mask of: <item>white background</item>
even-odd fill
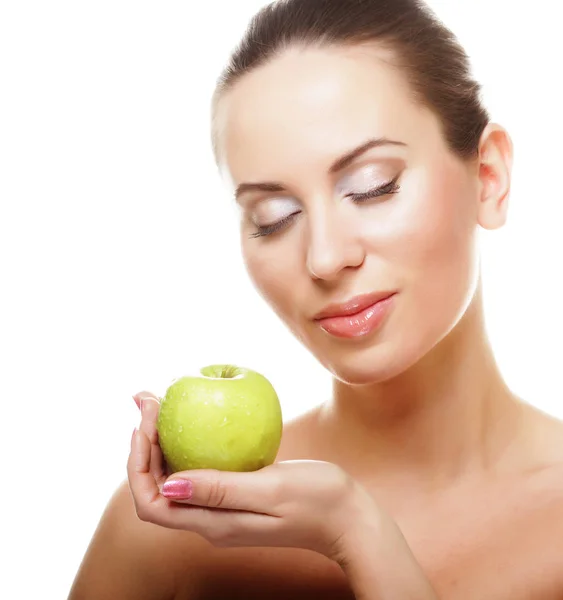
[[[278,390],[287,420],[328,396],[331,379],[285,329],[249,284],[239,255],[237,223],[211,157],[208,122],[209,102],[216,77],[259,1],[160,2],[104,0],[94,2],[5,0],[0,5],[0,375],[3,472],[0,544],[3,552],[0,598],[65,598],[104,506],[124,476],[131,432],[139,419],[131,394],[146,388],[162,394],[171,380],[206,364],[223,361],[246,365],[266,373]],[[561,277],[563,201],[560,185],[562,175],[560,58],[563,53],[554,0],[535,0],[533,9],[511,0],[445,0],[430,2],[468,49],[494,119],[510,129],[516,149],[510,219],[504,230],[484,235],[483,260],[487,322],[500,365],[511,387],[530,402],[557,416],[563,416],[560,370],[563,331]]]

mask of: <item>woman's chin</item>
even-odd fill
[[[319,357],[322,363],[332,374],[337,380],[350,385],[368,385],[386,382],[398,377],[406,372],[418,362],[425,354],[422,348],[423,344],[417,344],[411,339],[409,345],[393,343],[389,341],[383,341],[377,344],[361,349],[344,348],[334,352],[329,356]]]

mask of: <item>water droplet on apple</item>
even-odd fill
[[[183,427],[181,424],[179,428],[179,433],[182,433],[183,431]]]

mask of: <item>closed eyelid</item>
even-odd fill
[[[251,210],[262,203],[281,198],[295,198],[295,194],[288,188],[281,183],[273,182],[263,182],[261,183],[247,183],[239,185],[236,189],[234,195],[236,203],[244,210]]]
[[[391,172],[388,168],[384,172],[380,169],[363,169],[347,175],[339,180],[336,185],[336,189],[339,193],[353,189],[374,187],[384,185],[395,175],[395,171]]]
[[[300,202],[293,197],[284,197],[277,196],[263,199],[255,204],[254,211],[250,211],[252,217],[254,217],[258,217],[258,221],[270,222],[284,217],[298,209],[302,208]],[[256,218],[251,219],[256,222]]]

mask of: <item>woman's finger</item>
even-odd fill
[[[143,520],[160,524],[169,527],[177,527],[182,523],[177,518],[173,518],[175,511],[168,500],[161,495],[156,481],[150,470],[151,444],[145,433],[136,429],[132,436],[131,449],[127,465],[127,471],[129,484],[138,516]]]
[[[140,430],[144,432],[151,444],[151,452],[150,469],[158,484],[162,485],[166,477],[163,455],[159,443],[159,438],[156,424],[160,407],[159,402],[151,398],[142,398],[142,418],[140,426]]]
[[[147,436],[152,445],[158,441],[158,434],[156,425],[160,406],[158,400],[151,396],[141,397],[141,412],[142,418],[140,428]]]
[[[281,481],[276,472],[268,467],[252,472],[231,472],[207,469],[177,472],[167,479],[162,488],[161,493],[167,498],[176,502],[185,503],[210,508],[215,508],[254,512],[272,516],[276,516],[276,505],[279,499],[279,489]]]
[[[160,406],[158,398],[153,394],[149,392],[140,392],[133,397],[138,399],[142,415],[141,423],[139,429],[145,433],[151,444],[151,448],[150,469],[158,484],[162,485],[166,476],[163,457],[158,440],[158,434],[156,425]]]

